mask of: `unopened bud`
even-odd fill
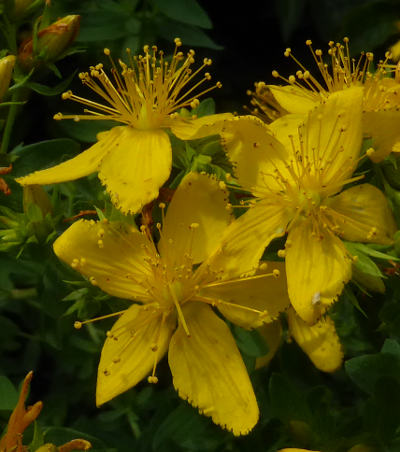
[[[0,102],[1,102],[10,85],[12,74],[16,58],[13,54],[0,59]]]
[[[39,31],[37,35],[37,41],[35,50],[33,47],[33,37],[27,38],[20,46],[18,54],[18,60],[22,68],[27,71],[31,70],[33,67],[37,67],[44,63],[53,62],[60,58],[63,54],[71,45],[75,39],[79,31],[80,19],[80,15],[69,15],[55,22],[49,26]]]
[[[25,18],[36,11],[40,7],[44,4],[44,0],[14,0],[14,9],[10,15],[12,20],[19,21]]]
[[[52,213],[52,208],[51,203],[48,195],[41,185],[28,185],[23,187],[23,209],[26,214],[30,205],[35,204],[39,207],[42,213],[43,217],[45,217],[47,213]]]

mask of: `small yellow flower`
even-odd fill
[[[138,302],[124,311],[107,336],[101,355],[98,373],[96,401],[99,406],[132,387],[147,376],[150,383],[157,383],[156,365],[167,351],[174,386],[180,395],[216,423],[230,430],[236,435],[247,434],[258,420],[258,407],[246,369],[228,326],[214,311],[214,307],[231,321],[243,327],[251,328],[274,320],[289,304],[285,278],[278,277],[282,264],[278,262],[268,271],[262,265],[258,274],[248,278],[226,275],[227,264],[218,247],[222,233],[230,220],[230,215],[225,206],[226,193],[221,189],[217,181],[205,175],[192,173],[185,177],[175,193],[161,225],[157,225],[161,238],[156,247],[146,226],[140,231],[133,227],[119,223],[98,222],[81,220],[75,223],[55,241],[54,248],[56,255],[109,294]],[[77,322],[76,327],[80,328],[84,322]]]
[[[362,137],[361,118],[362,88],[352,88],[332,94],[322,105],[310,112],[303,123],[302,116],[290,115],[275,121],[268,126],[253,116],[239,117],[227,122],[222,135],[226,151],[234,166],[238,182],[255,197],[237,207],[249,207],[248,211],[231,224],[223,235],[222,246],[223,251],[232,256],[230,264],[232,268],[238,267],[244,271],[256,264],[271,241],[288,233],[285,248],[278,252],[279,257],[285,257],[289,296],[298,315],[309,324],[314,324],[336,299],[351,276],[352,258],[347,251],[341,239],[353,241],[389,244],[396,229],[393,217],[385,197],[377,188],[369,184],[358,185],[342,190],[347,184],[360,180],[362,176],[352,176],[358,164]]]
[[[398,125],[400,121],[400,85],[397,77],[392,78],[390,73],[397,69],[388,63],[391,55],[387,53],[384,61],[380,61],[374,73],[370,69],[375,56],[370,52],[363,53],[357,60],[350,56],[348,37],[344,39],[344,44],[329,42],[328,56],[329,64],[324,61],[322,49],[313,49],[311,40],[307,40],[306,44],[310,49],[319,71],[320,78],[308,70],[304,66],[293,54],[290,48],[286,49],[284,55],[293,59],[298,66],[297,72],[287,78],[282,76],[275,70],[271,73],[274,77],[285,82],[286,86],[267,85],[263,82],[256,83],[254,92],[249,92],[252,97],[253,113],[269,122],[279,116],[286,114],[305,114],[334,93],[356,87],[363,87],[363,131],[365,136],[374,138],[374,152],[370,152],[369,156],[373,162],[379,162],[392,152],[400,152],[400,129]]]
[[[16,58],[14,55],[9,55],[0,59],[0,103],[8,90],[11,80]]]
[[[194,139],[218,133],[223,119],[232,117],[231,114],[212,115],[200,118],[180,116],[177,111],[184,107],[195,107],[199,104],[198,97],[221,85],[219,82],[199,93],[198,87],[212,78],[207,71],[200,80],[196,82],[196,77],[211,64],[211,59],[204,59],[202,66],[193,71],[191,67],[194,62],[194,51],[190,50],[186,56],[179,50],[182,41],[175,39],[175,50],[171,63],[166,60],[162,51],[158,51],[157,47],[144,46],[144,56],[132,57],[128,49],[129,65],[119,59],[120,71],[111,58],[112,70],[112,79],[104,72],[102,63],[90,68],[90,73],[80,73],[80,80],[104,100],[104,104],[77,96],[70,91],[63,94],[63,98],[73,100],[87,106],[83,115],[68,115],[56,114],[55,119],[71,118],[75,120],[113,120],[122,124],[98,135],[98,142],[76,157],[52,168],[36,172],[16,180],[22,185],[35,184],[49,184],[73,180],[96,172],[110,195],[113,203],[124,213],[135,213],[158,196],[159,189],[170,176],[172,161],[172,151],[167,129],[180,139]],[[110,56],[110,51],[105,48],[105,54]]]

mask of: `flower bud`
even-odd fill
[[[60,58],[65,51],[69,48],[75,39],[79,31],[80,19],[80,15],[69,15],[55,22],[49,26],[39,31],[37,35],[37,41],[35,50],[33,47],[33,36],[21,43],[18,54],[18,60],[21,66],[24,70],[28,71],[45,63],[53,62]]]
[[[43,217],[45,217],[47,213],[52,213],[52,208],[50,200],[46,192],[41,185],[29,185],[23,187],[23,208],[25,213],[27,213],[30,205],[34,204],[39,207]]]
[[[16,21],[20,21],[28,16],[41,6],[44,4],[44,0],[14,0],[14,8],[11,15],[12,19]]]
[[[16,58],[13,54],[0,59],[0,102],[1,102],[10,85],[12,74]]]

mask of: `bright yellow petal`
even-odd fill
[[[172,267],[184,262],[185,254],[189,254],[193,259],[194,264],[202,262],[216,247],[220,240],[224,230],[230,222],[231,216],[226,207],[228,195],[225,190],[221,189],[217,180],[207,175],[196,173],[189,173],[181,182],[176,191],[168,208],[162,231],[161,237],[158,247],[164,260]]]
[[[321,451],[308,450],[308,449],[290,448],[283,448],[285,449],[281,449],[277,452],[319,452]]]
[[[210,258],[206,260],[198,271],[198,276],[202,275],[209,268],[218,274],[221,279],[228,279],[239,276],[246,273],[254,273],[265,249],[272,240],[285,234],[285,229],[290,217],[282,206],[270,204],[267,200],[262,200],[230,224],[224,233],[220,248]]]
[[[289,309],[288,315],[289,330],[292,336],[298,344],[318,369],[324,372],[334,372],[340,368],[343,362],[343,353],[340,340],[337,334],[333,320],[328,316],[323,317],[315,324],[311,326],[302,320],[293,309]]]
[[[293,155],[294,149],[300,149],[299,135],[298,134],[299,128],[304,122],[308,116],[307,114],[288,114],[269,124],[269,128],[273,133],[276,138],[281,142],[284,147],[288,150],[289,154]]]
[[[173,118],[168,121],[167,125],[175,136],[182,140],[191,140],[218,134],[220,133],[225,121],[230,119],[234,116],[230,113],[223,113],[221,114],[209,115],[194,119],[187,119],[178,116]]]
[[[257,330],[262,337],[265,341],[268,346],[269,350],[267,354],[260,357],[256,358],[256,369],[267,366],[275,355],[281,343],[282,339],[282,328],[280,319],[268,324],[265,324],[258,328]]]
[[[277,180],[275,171],[279,170],[280,174],[287,177],[288,173],[286,169],[286,161],[289,155],[288,151],[274,136],[268,126],[259,119],[253,116],[242,116],[226,122],[223,130],[221,134],[222,144],[234,167],[235,174],[240,184],[255,195],[260,196],[271,190],[280,190],[282,187]]]
[[[277,318],[279,314],[289,306],[290,302],[288,297],[285,271],[283,262],[268,262],[266,269],[259,270],[255,276],[240,278],[232,280],[218,281],[210,283],[202,287],[199,295],[211,300],[215,300],[215,304],[223,315],[232,322],[244,328],[257,328],[265,322],[271,322]],[[274,269],[279,271],[279,276],[273,276]]]
[[[17,178],[16,181],[22,185],[28,185],[37,184],[44,185],[74,180],[88,175],[99,170],[100,165],[102,160],[112,148],[114,144],[124,132],[125,126],[113,127],[109,132],[102,132],[98,137],[98,142],[85,151],[81,153],[77,156],[60,164],[50,168],[35,172],[23,177]]]
[[[294,86],[287,86],[267,85],[278,103],[286,110],[290,113],[306,113],[312,109],[322,101],[322,97],[318,94],[312,92],[312,91]]]
[[[289,295],[291,302],[297,313],[304,321],[310,324],[315,323],[318,319],[337,298],[343,290],[344,285],[351,277],[351,261],[341,240],[320,225],[318,234],[316,234],[311,220],[305,220],[298,223],[290,230],[286,246],[286,269]]]
[[[362,103],[363,89],[357,87],[336,92],[330,95],[327,101],[311,112],[308,118],[300,128],[304,149],[304,158],[309,160],[312,173],[317,174],[321,186],[333,186],[332,192],[339,191],[340,183],[351,176],[358,163],[362,139]]]
[[[138,130],[131,127],[124,127],[121,136],[113,144],[112,148],[100,164],[99,177],[110,195],[113,203],[124,213],[135,213],[140,211],[142,207],[158,197],[159,189],[168,178],[171,172],[172,158],[171,145],[168,135],[162,130]]]
[[[373,147],[375,151],[370,156],[371,160],[376,163],[383,160],[392,152],[398,152],[398,148],[400,140],[400,111],[393,109],[394,110],[374,111],[368,111],[363,113],[363,130],[366,136],[373,138]]]
[[[235,342],[227,325],[214,313],[210,307],[198,302],[191,302],[183,306],[183,312],[190,334],[189,338],[180,324],[171,340],[168,357],[175,387],[182,398],[187,400],[203,414],[211,417],[215,423],[231,431],[236,435],[247,434],[254,426],[258,420],[259,414],[257,403],[247,371]]]
[[[174,316],[163,317],[162,313],[137,305],[133,305],[121,316],[107,335],[101,354],[98,372],[96,396],[96,404],[99,406],[136,385],[152,371],[153,367],[163,356],[167,350],[171,336],[176,325]]]
[[[393,236],[397,229],[393,215],[386,198],[382,192],[374,186],[369,184],[363,184],[349,188],[338,195],[328,200],[329,209],[327,211],[327,215],[331,217],[334,223],[338,225],[341,236],[346,240],[362,242],[370,242],[382,244],[391,244],[393,241]]]
[[[109,223],[80,220],[70,226],[55,242],[53,246],[55,253],[60,259],[80,272],[103,290],[111,295],[127,299],[146,301],[149,297],[142,282],[148,278],[152,278],[151,268],[146,260],[148,253],[144,247],[149,244],[145,236],[131,226],[121,223]]]

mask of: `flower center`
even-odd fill
[[[209,59],[205,58],[202,65],[194,71],[191,67],[194,62],[195,51],[191,50],[185,55],[177,49],[183,44],[177,37],[175,43],[175,49],[171,61],[167,61],[163,52],[155,47],[144,46],[144,55],[132,56],[130,50],[127,49],[129,64],[118,59],[119,69],[110,55],[110,49],[104,49],[104,54],[108,56],[112,67],[111,71],[112,79],[104,72],[102,63],[91,68],[89,72],[79,74],[82,83],[90,88],[106,102],[104,103],[95,102],[78,96],[69,91],[62,94],[62,98],[73,100],[86,106],[83,115],[64,115],[58,112],[53,119],[96,120],[103,119],[115,121],[130,125],[135,128],[144,130],[168,127],[168,119],[170,115],[185,107],[195,108],[199,104],[198,97],[216,88],[223,85],[219,82],[205,89],[198,89],[203,83],[211,79],[211,75],[207,72],[203,73],[203,77],[196,81],[197,76],[213,62]]]

